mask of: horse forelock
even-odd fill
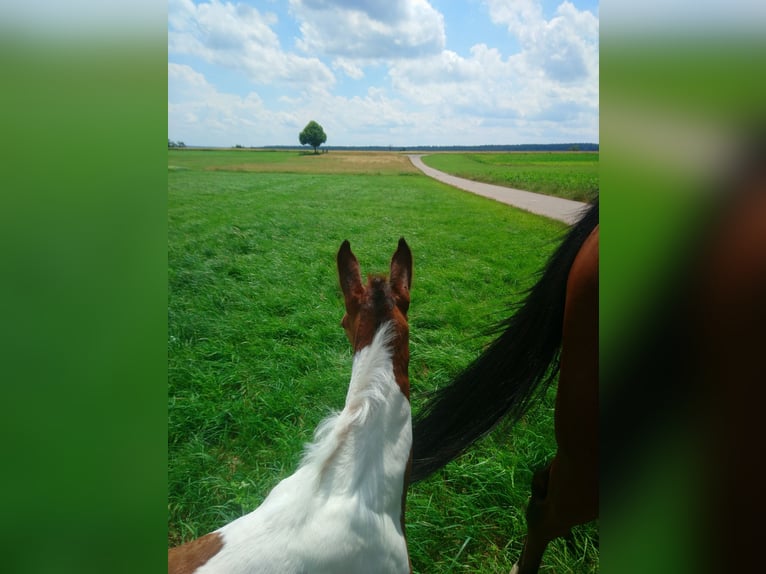
[[[371,275],[368,279],[368,286],[370,299],[374,310],[377,316],[385,316],[394,308],[394,300],[390,285],[385,275]]]
[[[353,341],[354,351],[357,352],[369,345],[378,329],[382,324],[394,319],[394,300],[387,279],[384,275],[370,275],[368,279],[357,315],[358,321],[356,325]]]

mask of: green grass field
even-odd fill
[[[554,195],[568,199],[587,202],[594,199],[599,189],[598,152],[551,152],[515,153],[442,153],[425,156],[422,160],[429,166],[460,177],[529,191]]]
[[[486,339],[480,335],[487,326],[504,316],[507,304],[517,301],[564,232],[564,225],[444,186],[417,173],[398,154],[303,155],[292,152],[169,151],[168,296],[168,543],[172,545],[200,536],[255,508],[276,484],[295,470],[305,443],[311,440],[314,428],[330,411],[342,408],[351,369],[351,349],[339,324],[344,309],[335,271],[335,255],[342,240],[349,239],[364,273],[386,271],[399,236],[405,236],[414,254],[414,277],[410,312],[412,401],[415,412],[431,390],[445,384],[476,355]],[[501,426],[467,454],[426,481],[409,488],[406,522],[412,563],[416,573],[508,572],[519,554],[525,531],[524,515],[532,472],[553,455],[553,392],[513,429]],[[545,572],[594,572],[598,570],[598,527],[593,524],[576,529],[573,548],[559,540],[550,546],[543,561]]]

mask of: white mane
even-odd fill
[[[392,323],[386,323],[379,328],[371,344],[354,355],[351,379],[343,410],[325,419],[317,428],[313,442],[306,446],[302,461],[295,473],[278,484],[256,510],[225,526],[218,531],[224,539],[224,548],[199,570],[199,574],[224,573],[230,574],[265,573],[409,572],[406,544],[401,524],[401,505],[405,471],[412,445],[411,412],[409,402],[397,385],[394,375],[390,343],[393,336]]]
[[[391,358],[392,354],[389,345],[393,337],[392,323],[388,322],[382,325],[376,333],[371,344],[356,353],[353,360],[352,373],[344,409],[329,416],[320,423],[314,433],[314,441],[305,445],[305,450],[300,467],[315,465],[321,467],[331,458],[342,440],[347,436],[351,428],[363,426],[370,416],[379,415],[382,407],[393,392],[400,392],[395,380]]]

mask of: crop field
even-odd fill
[[[339,323],[344,311],[334,261],[340,243],[348,238],[364,273],[386,271],[399,237],[404,235],[414,254],[414,276],[410,311],[411,397],[415,413],[434,389],[444,385],[476,356],[487,340],[485,329],[504,317],[510,304],[519,301],[566,230],[562,224],[445,186],[422,175],[401,154],[332,153],[315,155],[293,151],[170,151],[168,157],[168,545],[175,545],[211,531],[258,506],[277,482],[293,473],[318,423],[332,411],[342,409],[351,370],[352,351]],[[519,555],[526,528],[524,516],[532,473],[553,456],[553,389],[517,426],[502,425],[442,471],[408,489],[406,524],[413,571],[425,574],[454,572],[507,573]],[[597,523],[575,528],[572,545],[560,540],[550,544],[543,561],[543,572],[597,572],[599,563]]]
[[[460,177],[529,191],[554,195],[568,199],[587,202],[593,200],[599,189],[598,159],[600,155],[596,152],[548,152],[514,153],[445,153],[429,155],[423,158],[424,163],[434,168]]]
[[[406,155],[395,153],[380,153],[357,151],[334,151],[330,153],[321,153],[274,150],[261,151],[241,150],[186,150],[186,151],[169,151],[169,170],[189,169],[213,171],[248,172],[269,172],[315,174],[409,174],[420,173],[411,163]]]

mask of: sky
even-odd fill
[[[599,1],[595,0],[168,0],[168,138],[194,146],[241,146],[299,145],[299,133],[311,119],[323,126],[329,146],[378,146],[599,143]]]

